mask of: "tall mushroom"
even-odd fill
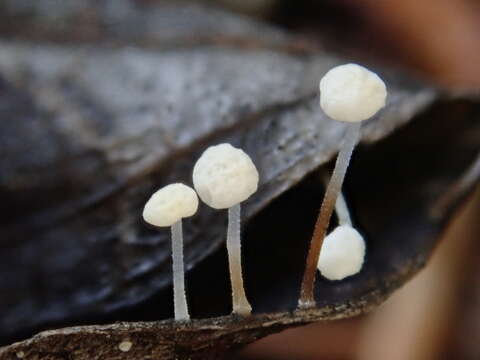
[[[327,72],[320,82],[320,105],[324,112],[332,119],[349,123],[342,145],[336,161],[335,167],[326,191],[315,226],[306,261],[306,266],[302,282],[298,308],[310,308],[316,305],[314,297],[314,286],[319,255],[320,251],[338,195],[341,190],[348,165],[354,148],[359,138],[360,122],[373,116],[384,106],[387,93],[385,83],[374,73],[358,64],[344,64],[336,67]]]
[[[232,290],[232,304],[234,314],[243,315],[250,315],[252,308],[246,297],[243,282],[241,260],[240,221],[240,203],[246,200],[257,190],[259,177],[257,169],[248,155],[242,150],[226,143],[210,147],[203,153],[194,166],[193,175],[194,186],[199,196],[206,204],[215,209],[228,209],[227,249],[228,253],[229,267]]]
[[[183,240],[182,219],[188,217],[192,216],[196,213],[198,206],[198,198],[196,192],[190,187],[180,183],[175,183],[163,187],[152,195],[145,205],[143,212],[143,217],[146,222],[158,227],[171,227],[172,247],[173,273],[174,301],[174,308],[175,320],[190,320],[186,298],[184,279]]]

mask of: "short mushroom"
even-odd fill
[[[326,278],[330,280],[342,280],[357,273],[361,270],[364,261],[365,251],[365,243],[361,234],[354,228],[348,225],[340,225],[325,237],[321,250],[317,267],[321,274]]]
[[[228,209],[227,247],[232,291],[232,305],[234,314],[243,315],[250,315],[252,308],[245,294],[243,282],[241,260],[240,221],[240,203],[246,200],[257,190],[259,177],[258,172],[250,157],[242,150],[226,143],[210,147],[203,153],[194,166],[193,175],[194,186],[201,200],[214,209]]]
[[[318,261],[323,242],[338,195],[341,190],[348,165],[354,148],[359,138],[360,122],[373,116],[384,106],[387,93],[385,83],[374,73],[358,64],[344,64],[336,67],[328,71],[320,82],[320,105],[324,112],[332,119],[349,123],[346,132],[343,143],[337,158],[334,170],[326,191],[315,226],[307,257],[305,270],[302,282],[298,308],[310,308],[316,305],[314,297],[314,286]]]
[[[321,249],[317,267],[321,274],[326,278],[330,280],[340,280],[358,273],[361,269],[364,261],[365,253],[365,242],[362,236],[352,225],[348,207],[342,193],[340,193],[337,199],[335,207],[339,225],[329,234],[325,238]]]
[[[183,243],[182,218],[193,216],[196,212],[198,207],[198,198],[196,192],[190,187],[180,183],[175,183],[166,186],[160,189],[152,195],[145,205],[143,212],[143,217],[146,222],[157,227],[171,227],[172,243],[173,276],[174,298],[174,308],[175,320],[190,320],[186,298],[184,278]]]

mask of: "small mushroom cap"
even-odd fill
[[[198,198],[196,192],[190,187],[180,183],[174,183],[161,188],[152,195],[145,205],[143,212],[143,217],[146,222],[159,227],[169,227],[183,218],[192,216],[196,213],[198,206]]]
[[[209,206],[216,209],[222,209],[229,208],[249,198],[258,188],[259,175],[257,170],[250,157],[242,150],[234,147],[229,144],[225,143],[209,147],[201,156],[196,163],[193,170],[193,180],[194,186],[200,198]]]
[[[341,225],[334,229],[324,240],[321,250],[318,265],[318,269],[324,277],[330,280],[341,280],[357,273],[361,270],[364,261],[365,251],[365,243],[361,234],[351,226],[347,225]]]
[[[349,122],[359,122],[368,119],[377,113],[385,104],[387,93],[385,84],[378,75],[362,66],[355,64],[345,64],[333,68],[326,73],[320,81],[320,105],[324,112],[330,117],[335,120]]]

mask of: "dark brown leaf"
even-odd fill
[[[99,320],[115,311],[143,302],[134,314],[115,317],[156,319],[171,316],[169,291],[157,293],[170,284],[170,252],[168,232],[149,229],[140,220],[141,207],[153,190],[173,180],[190,183],[192,164],[206,145],[228,141],[247,149],[261,171],[261,185],[257,194],[245,204],[244,216],[248,223],[244,239],[247,291],[256,312],[287,311],[295,306],[306,247],[323,191],[314,171],[337,153],[345,126],[326,118],[318,109],[317,80],[330,67],[342,61],[323,53],[291,54],[293,39],[271,29],[264,43],[252,48],[229,40],[213,46],[213,42],[161,46],[161,40],[148,49],[139,47],[32,43],[13,41],[0,41],[0,184],[2,224],[0,243],[0,336],[12,336],[52,322],[65,324]],[[415,273],[426,261],[433,248],[438,234],[457,200],[445,206],[446,211],[434,218],[430,207],[474,160],[479,144],[478,106],[474,103],[446,101],[439,104],[440,94],[399,74],[380,70],[390,91],[387,108],[364,126],[362,140],[366,143],[377,142],[417,115],[417,120],[376,145],[361,147],[356,153],[346,185],[347,197],[356,221],[368,238],[368,260],[361,274],[341,282],[318,281],[317,288],[320,308],[309,313],[258,315],[249,320],[226,318],[196,321],[188,326],[163,323],[81,328],[45,337],[3,351],[5,359],[19,351],[43,353],[50,347],[52,358],[67,343],[85,356],[98,345],[97,331],[116,340],[104,345],[112,352],[125,334],[136,334],[146,342],[133,349],[144,352],[168,349],[168,356],[210,354],[292,325],[320,319],[350,316],[373,307]],[[217,315],[228,312],[229,297],[224,253],[217,251],[208,261],[198,264],[222,245],[225,233],[225,214],[201,207],[198,215],[186,223],[186,263],[190,269],[188,289],[194,316]],[[229,27],[235,19],[226,14],[219,26]],[[150,340],[159,341],[159,349],[153,350]],[[108,352],[112,359],[123,354]],[[183,344],[182,349],[172,347],[172,343]],[[273,39],[282,38],[280,47]]]

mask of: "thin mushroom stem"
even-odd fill
[[[342,192],[340,191],[337,198],[335,206],[335,210],[338,220],[339,225],[347,225],[352,226],[352,223],[348,207],[344,196]]]
[[[183,251],[183,239],[182,220],[179,220],[171,226],[172,240],[172,249],[173,271],[174,304],[174,308],[175,320],[188,320],[190,319],[186,297],[185,288],[185,281]]]
[[[241,209],[240,204],[236,204],[228,209],[227,247],[232,291],[232,297],[233,313],[240,315],[247,316],[251,314],[252,308],[246,296],[243,283],[241,259],[240,221],[240,217]]]
[[[360,127],[360,123],[353,123],[348,126],[342,147],[338,155],[333,173],[328,185],[326,191],[315,226],[306,261],[306,266],[302,282],[299,302],[297,306],[301,309],[315,307],[316,303],[314,297],[314,286],[320,250],[322,246],[330,220],[333,211],[337,202],[337,199],[341,191],[344,179],[353,150],[359,139]]]
[[[345,199],[345,197],[342,191],[340,191],[337,198],[335,205],[335,211],[337,218],[339,227],[340,226],[345,225],[352,226],[352,223],[349,209]],[[328,186],[329,180],[330,179],[328,176],[324,176],[323,179],[325,186]]]

